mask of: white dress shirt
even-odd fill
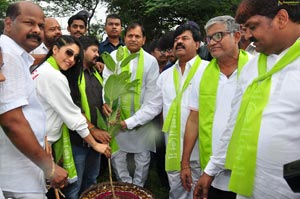
[[[294,194],[283,177],[283,165],[289,162],[300,159],[300,87],[298,85],[300,81],[300,58],[297,59],[278,72],[272,75],[272,79],[269,100],[263,112],[262,117],[257,149],[256,171],[255,180],[252,197],[237,196],[237,198],[266,199],[300,199],[300,193]],[[222,136],[217,148],[205,170],[208,175],[216,175],[224,166],[227,149],[235,123],[243,93],[249,85],[258,75],[258,60],[259,54],[245,65],[238,82],[237,90],[232,105],[232,110],[228,125]],[[286,50],[279,55],[269,55],[267,61],[267,70],[269,71],[280,58],[288,51]]]
[[[5,82],[0,82],[0,114],[2,114],[19,107],[22,107],[22,111],[26,119],[29,123],[37,139],[42,147],[44,144],[46,118],[42,107],[37,98],[33,81],[30,74],[29,69],[33,62],[33,58],[13,40],[5,35],[1,35],[0,39],[0,43],[3,55],[3,60],[4,64],[2,68],[3,73],[6,78]],[[46,191],[43,171],[14,146],[4,133],[2,127],[0,127],[0,186],[3,191],[17,192],[22,193],[45,193]]]
[[[174,72],[174,68],[179,72],[180,89],[181,89],[196,58],[195,57],[185,64],[186,65],[183,75],[182,73],[178,61],[171,67],[162,73],[159,78],[157,84],[159,88],[158,91],[162,97],[163,101],[163,119],[165,120],[173,100],[176,96],[173,74]],[[180,152],[182,155],[183,149],[183,143],[186,123],[190,112],[189,103],[190,98],[191,98],[190,94],[192,87],[192,83],[194,78],[198,78],[196,74],[202,74],[209,62],[202,59],[200,65],[189,85],[183,94],[181,102],[181,113],[180,124],[181,122],[180,131],[181,132],[180,139]],[[199,160],[199,145],[197,140],[193,149],[190,160],[192,161]],[[168,133],[165,133],[165,137],[166,145],[168,142]]]

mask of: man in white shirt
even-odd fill
[[[155,152],[156,147],[155,142],[156,133],[160,131],[153,128],[152,119],[161,112],[161,104],[160,97],[157,91],[156,83],[159,73],[158,63],[154,57],[142,49],[145,42],[145,32],[143,26],[137,23],[134,23],[127,26],[124,40],[126,45],[125,52],[129,54],[138,53],[140,54],[129,62],[128,69],[131,74],[131,80],[140,79],[141,88],[139,93],[130,96],[126,101],[128,105],[126,109],[121,108],[121,112],[127,112],[126,116],[121,119],[122,130],[114,136],[120,149],[112,155],[112,163],[117,179],[120,181],[132,183],[143,187],[147,178],[150,162],[150,151]],[[134,155],[135,168],[133,177],[130,176],[127,167],[127,154],[130,153]],[[113,73],[105,67],[103,73],[104,82]],[[111,111],[107,104],[104,104],[104,114],[108,115]],[[116,51],[112,51],[111,55],[116,60]],[[138,102],[133,103],[133,96],[135,99],[139,98]],[[135,108],[137,104],[140,108]]]
[[[190,94],[190,101],[189,106],[191,111],[187,121],[186,130],[184,140],[184,146],[182,162],[182,167],[189,167],[190,157],[192,147],[197,140],[200,145],[200,162],[203,169],[206,165],[209,157],[216,147],[216,144],[226,126],[230,111],[231,104],[238,80],[238,76],[244,65],[248,60],[248,55],[246,52],[239,50],[238,44],[241,36],[239,29],[239,25],[233,17],[226,15],[216,17],[209,20],[205,25],[206,37],[207,42],[210,53],[214,57],[206,69],[203,74],[196,74],[192,84],[192,88]],[[218,174],[214,180],[213,185],[210,190],[209,198],[214,199],[235,199],[236,195],[227,189],[230,172],[227,170]],[[182,182],[186,190],[190,190],[191,178],[189,169],[181,170],[182,178]]]
[[[165,133],[166,146],[165,167],[168,177],[170,189],[169,196],[170,199],[192,199],[193,197],[192,193],[185,190],[181,183],[180,174],[180,170],[184,169],[189,169],[192,173],[193,180],[196,181],[200,176],[201,172],[199,160],[199,150],[198,143],[193,149],[189,167],[183,168],[180,166],[181,156],[183,148],[183,141],[186,122],[190,111],[188,105],[190,98],[189,92],[192,86],[191,85],[192,80],[197,72],[203,72],[208,64],[208,62],[201,59],[197,54],[197,50],[199,49],[201,41],[199,31],[189,24],[183,24],[176,29],[174,33],[174,43],[173,47],[175,55],[178,59],[174,65],[163,72],[160,76],[157,82],[158,90],[162,98],[163,114],[164,121],[163,130]],[[179,121],[173,129],[173,121]]]
[[[57,20],[54,18],[48,17],[50,18],[45,18],[44,32],[43,37],[43,42],[36,48],[32,51],[30,53],[35,59],[34,65],[36,65],[42,61],[45,57],[48,52],[52,47],[55,41],[62,35],[61,28]]]
[[[16,3],[10,4],[6,13],[4,33],[0,38],[0,43],[3,55],[3,62],[2,71],[6,78],[6,81],[0,83],[0,122],[1,126],[0,131],[0,186],[6,198],[42,199],[46,197],[45,177],[49,180],[52,186],[57,187],[63,187],[67,179],[67,172],[52,161],[51,155],[46,153],[44,149],[45,123],[45,115],[43,109],[37,99],[33,81],[29,72],[29,66],[33,63],[33,59],[29,52],[39,45],[41,41],[40,35],[44,25],[44,15],[42,9],[37,5],[31,2],[20,1]]]
[[[259,54],[247,63],[240,75],[236,93],[232,105],[232,110],[227,127],[223,134],[216,150],[211,157],[203,175],[200,179],[195,190],[195,198],[207,198],[208,189],[214,176],[225,167],[231,169],[231,175],[229,185],[229,189],[237,193],[237,199],[300,199],[300,194],[292,191],[283,177],[283,165],[292,161],[300,159],[300,147],[299,143],[300,137],[300,121],[299,117],[300,105],[300,90],[298,86],[300,74],[299,62],[300,56],[300,44],[299,40],[300,32],[300,1],[255,0],[243,0],[237,9],[236,21],[246,26],[246,38],[253,41]]]

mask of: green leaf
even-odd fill
[[[121,125],[119,124],[115,124],[109,127],[111,128],[108,129],[108,133],[113,137],[115,137],[116,133],[118,133],[120,131],[121,127]]]
[[[131,54],[124,59],[121,63],[120,66],[121,68],[127,65],[128,63],[139,55],[139,53],[133,53],[135,54]]]
[[[119,46],[117,50],[116,57],[117,62],[119,62],[123,60],[124,56],[124,51],[123,46]]]
[[[98,108],[96,108],[97,114],[97,127],[99,128],[107,131],[108,129],[107,123],[103,117],[103,116]]]
[[[111,71],[115,71],[116,65],[115,61],[113,59],[109,53],[105,51],[101,56],[107,68]]]

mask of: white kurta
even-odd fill
[[[89,134],[88,126],[86,122],[86,118],[82,114],[80,108],[75,105],[72,99],[70,94],[70,90],[67,78],[59,71],[53,68],[48,62],[44,62],[41,66],[36,69],[32,74],[36,87],[36,91],[39,99],[46,113],[47,120],[46,129],[46,133],[48,137],[48,142],[55,142],[60,138],[61,134],[61,127],[64,122],[70,130],[76,130],[79,135],[83,138]]]
[[[148,53],[144,51],[144,69],[142,85],[140,102],[142,107],[132,115],[132,116],[125,120],[128,129],[122,131],[116,135],[116,139],[118,143],[120,150],[129,153],[138,153],[146,151],[155,151],[156,147],[155,143],[156,133],[160,132],[151,121],[153,118],[161,112],[161,100],[159,94],[157,90],[156,82],[159,75],[159,69],[158,64],[156,60],[153,56]],[[134,80],[136,77],[136,71],[138,64],[138,57],[134,58],[136,59],[131,60],[129,70],[131,73],[131,80]],[[103,73],[103,78],[105,82],[111,73],[105,66]],[[116,55],[116,51],[113,51],[111,54],[115,60]]]
[[[263,112],[258,142],[255,181],[252,197],[245,197],[245,198],[262,199],[300,199],[300,194],[293,193],[286,182],[283,177],[283,165],[289,162],[300,159],[300,88],[298,85],[300,81],[300,57],[280,71],[276,73],[272,76],[271,88],[269,101]],[[258,55],[249,62],[245,66],[240,76],[236,93],[233,101],[230,119],[226,130],[223,134],[217,148],[205,170],[208,175],[214,175],[224,167],[226,152],[228,144],[230,140],[233,129],[235,125],[235,120],[238,113],[242,96],[248,86],[258,75]],[[287,50],[279,55],[272,55],[268,56],[267,65],[268,71],[272,68],[277,61],[286,53]],[[244,198],[238,195],[237,198]]]

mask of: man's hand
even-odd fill
[[[45,177],[49,180],[51,186],[55,188],[62,188],[67,185],[67,180],[68,174],[66,170],[59,166],[53,163],[52,165],[50,174],[47,174],[49,175]]]
[[[182,184],[182,185],[187,192],[190,192],[192,187],[193,182],[192,179],[190,166],[185,166],[181,168],[180,176]]]
[[[100,62],[96,62],[95,67],[99,73],[103,73],[102,72],[104,68],[104,63]]]
[[[121,126],[122,129],[126,129],[127,127],[127,125],[125,121],[122,121],[120,122]]]
[[[108,106],[109,105],[105,103],[102,107],[102,111],[105,116],[108,117],[109,117],[112,112],[112,109]]]
[[[208,199],[208,192],[214,177],[208,175],[204,172],[198,181],[195,187],[193,197],[195,199]]]
[[[94,128],[94,129],[90,131],[93,137],[98,141],[104,144],[109,144],[109,143],[111,139],[111,137],[108,132],[105,131],[97,128]]]

